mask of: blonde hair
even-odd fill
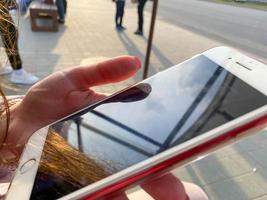
[[[92,158],[85,154],[79,151],[67,143],[65,139],[55,132],[50,130],[48,134],[46,142],[44,148],[39,170],[42,172],[50,174],[50,173],[55,174],[69,183],[75,186],[81,186],[88,185],[101,179],[105,178],[109,173],[107,169],[110,167],[104,165],[103,161],[101,164],[96,162],[94,158]]]
[[[4,142],[5,142],[7,137],[9,124],[10,119],[10,115],[9,104],[4,93],[0,86],[0,95],[2,99],[1,101],[0,99],[1,104],[0,109],[0,120],[3,121],[5,120],[5,127],[4,131],[2,130],[0,130],[0,151],[2,147]]]

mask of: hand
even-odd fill
[[[148,195],[154,199],[159,200],[171,200],[175,199],[180,200],[187,200],[187,196],[185,190],[185,189],[181,181],[173,175],[171,174],[167,174],[162,176],[155,179],[149,180],[144,183],[140,185],[143,190],[145,190],[141,193],[145,192],[147,196]],[[125,193],[120,192],[115,194],[110,197],[106,198],[106,200],[128,200],[128,199]],[[144,194],[139,194],[142,195],[135,199],[141,199]],[[131,198],[131,200],[132,200],[136,198]]]
[[[105,95],[94,92],[90,87],[111,83],[119,82],[133,76],[140,67],[140,61],[136,57],[125,56],[116,58],[94,65],[83,67],[78,67],[54,73],[32,87],[30,89],[22,101],[11,108],[11,120],[8,138],[8,143],[16,143],[25,144],[32,133],[54,121],[55,121],[69,114],[104,98]]]
[[[170,173],[151,180],[149,180],[144,183],[140,185],[143,191],[144,192],[152,198],[147,198],[145,199],[166,200],[174,200],[172,199],[179,200],[208,200],[207,196],[201,188],[194,184],[185,182],[182,182],[176,177]],[[110,196],[110,197],[106,198],[106,200],[129,200],[125,193],[121,192]],[[144,194],[142,194],[134,196],[129,195],[127,195],[131,197],[135,197],[136,198],[131,198],[131,200],[144,198]]]

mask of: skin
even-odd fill
[[[100,63],[82,67],[77,67],[54,73],[31,87],[23,99],[23,100],[10,107],[10,120],[7,138],[4,141],[4,132],[1,130],[5,130],[6,124],[5,120],[0,120],[0,142],[1,146],[0,153],[0,182],[9,181],[12,175],[10,171],[10,166],[15,167],[14,165],[20,157],[25,145],[32,134],[39,129],[53,122],[82,108],[106,97],[106,95],[97,93],[91,89],[91,87],[106,84],[113,83],[125,80],[131,77],[137,72],[141,65],[141,64],[138,58],[129,56],[121,56]]]
[[[25,144],[30,136],[36,131],[52,122],[57,120],[69,114],[106,97],[106,95],[97,93],[90,88],[92,87],[122,81],[127,79],[134,75],[140,67],[140,63],[139,58],[127,56],[122,56],[89,66],[82,67],[78,67],[54,73],[33,86],[29,90],[21,102],[11,107],[11,119],[8,137],[6,142],[10,144]]]
[[[182,182],[177,178],[173,175],[169,173],[160,177],[151,180],[140,185],[143,190],[150,195],[153,199],[158,200],[190,200],[187,196],[185,188]],[[115,194],[111,197],[107,198],[107,200],[129,200],[124,192],[120,192],[120,193]]]

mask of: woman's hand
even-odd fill
[[[117,82],[127,79],[135,74],[140,67],[140,63],[139,58],[127,56],[122,56],[93,65],[84,67],[78,67],[54,73],[41,81],[32,87],[30,89],[22,101],[11,108],[11,120],[8,138],[8,143],[15,143],[25,144],[30,135],[37,130],[71,113],[102,99],[105,95],[94,92],[90,87]]]
[[[188,200],[188,199],[185,188],[182,182],[176,177],[170,173],[151,180],[148,180],[144,183],[140,185],[141,189],[133,195],[134,194],[130,194],[126,195],[126,193],[122,192],[117,193],[108,195],[111,197],[107,197],[106,200],[126,200],[141,199],[145,199],[166,200]]]
[[[198,186],[192,183],[185,182],[181,182],[177,177],[170,173],[168,173],[157,178],[145,181],[144,183],[140,185],[141,189],[134,194],[130,194],[126,195],[126,193],[122,192],[111,194],[104,200],[132,200],[139,199],[172,200],[208,200],[208,197],[202,189]]]

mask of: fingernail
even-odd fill
[[[139,70],[141,67],[141,62],[139,58],[134,56],[133,59],[134,57],[135,63]]]

